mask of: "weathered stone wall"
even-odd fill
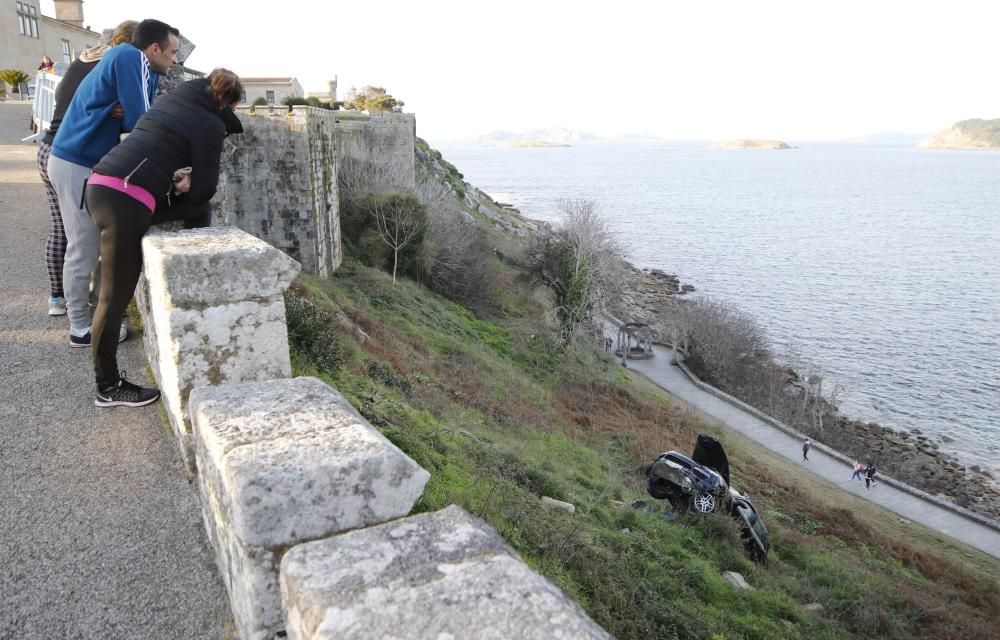
[[[338,123],[335,129],[338,161],[342,165],[351,160],[376,163],[397,173],[399,181],[402,185],[412,186],[415,181],[414,152],[415,140],[415,119],[412,114],[392,113],[375,113],[365,116],[360,116],[350,112],[346,112],[338,118]]]
[[[213,225],[239,227],[286,253],[299,262],[305,271],[324,277],[331,275],[342,261],[338,196],[338,172],[345,160],[353,159],[388,167],[399,174],[403,184],[413,186],[414,180],[415,118],[410,114],[357,114],[341,119],[342,112],[299,106],[289,110],[279,107],[239,108],[237,112],[244,126],[244,133],[227,138],[219,186],[213,204]]]
[[[194,458],[187,404],[190,391],[197,386],[225,384],[287,377],[291,374],[283,293],[299,271],[299,265],[286,255],[245,232],[232,228],[210,228],[170,233],[149,233],[143,240],[144,273],[137,291],[137,302],[144,320],[143,342],[183,459],[193,472]]]
[[[213,207],[213,224],[237,226],[283,251],[302,264],[304,271],[328,277],[341,262],[339,216],[337,202],[336,157],[333,134],[334,121],[325,110],[297,107],[290,113],[283,108],[271,110],[260,109],[255,113],[243,108],[238,110],[245,132],[228,138],[222,160],[223,169]]]

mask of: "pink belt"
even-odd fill
[[[122,178],[95,173],[92,173],[86,184],[103,186],[118,191],[131,197],[145,206],[153,213],[156,207],[156,198],[149,192],[143,188],[133,184],[129,184]]]

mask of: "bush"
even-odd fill
[[[328,309],[317,305],[305,289],[293,285],[285,294],[285,301],[289,344],[291,349],[303,355],[320,371],[332,374],[341,367],[345,359],[345,353],[341,342],[335,331],[337,320],[334,314]]]
[[[268,106],[269,103],[265,97],[258,97],[253,101],[252,106],[256,107],[257,106]]]

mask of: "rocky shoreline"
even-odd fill
[[[909,484],[935,496],[1000,522],[1000,486],[993,470],[974,465],[967,466],[956,457],[940,449],[950,439],[927,436],[916,429],[908,431],[884,427],[876,423],[854,420],[837,412],[818,440],[849,456],[855,456],[863,463],[872,462],[884,474]],[[663,320],[685,292],[694,290],[693,286],[681,284],[677,277],[658,270],[641,270],[629,265],[629,276],[623,286],[619,308],[622,321],[643,322],[652,326],[664,340],[669,334]],[[850,470],[845,468],[845,481],[850,475]]]

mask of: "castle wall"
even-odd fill
[[[244,126],[244,133],[227,138],[218,190],[213,202],[213,226],[236,226],[267,242],[300,262],[304,271],[327,278],[338,268],[342,260],[339,211],[338,174],[344,164],[354,159],[393,169],[403,186],[414,186],[415,118],[410,114],[352,114],[296,105],[290,113],[284,108],[239,108],[237,112]]]

